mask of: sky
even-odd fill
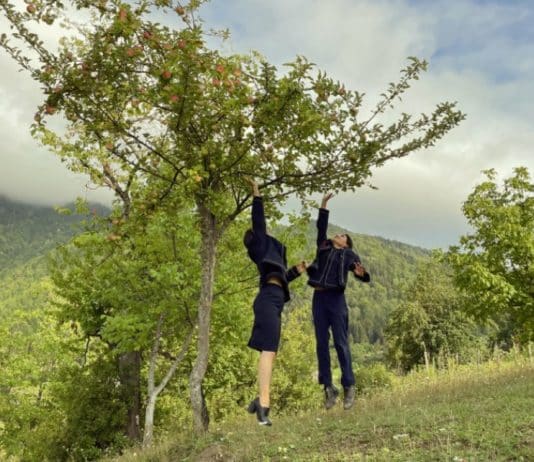
[[[482,170],[495,168],[501,179],[512,175],[514,166],[526,166],[534,174],[534,0],[331,0],[327,2],[312,0],[213,0],[201,8],[201,15],[208,27],[229,29],[232,37],[220,47],[227,53],[245,53],[255,49],[280,68],[297,55],[303,55],[347,87],[366,93],[365,107],[370,110],[389,82],[397,81],[409,55],[429,61],[429,68],[407,93],[398,109],[416,114],[430,111],[440,101],[456,101],[468,118],[433,147],[390,162],[373,172],[371,182],[377,189],[366,187],[334,197],[329,203],[332,222],[358,233],[376,235],[428,248],[447,247],[458,242],[459,236],[470,231],[460,209],[473,187],[484,179]],[[86,178],[69,172],[54,155],[38,145],[28,132],[35,110],[41,100],[39,87],[25,74],[20,72],[4,51],[0,52],[0,193],[19,200],[55,205],[70,201],[79,196],[95,201],[110,201],[108,192],[91,190]],[[179,25],[179,20],[174,15],[161,20]],[[57,31],[51,30],[46,38],[52,42]],[[0,31],[6,28],[6,21],[0,17]]]

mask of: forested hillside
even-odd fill
[[[418,264],[429,257],[430,251],[384,238],[359,234],[331,225],[330,233],[346,232],[351,234],[355,248],[367,269],[372,275],[372,284],[362,284],[355,280],[347,287],[347,299],[352,312],[350,329],[354,342],[381,342],[383,338],[383,331],[388,315],[398,303],[401,296],[401,290],[412,280]],[[3,284],[5,289],[12,284],[15,273],[19,282],[26,277],[32,278],[41,277],[46,273],[45,264],[42,258],[31,260],[31,268],[20,268],[10,275],[6,270],[12,269],[36,257],[42,257],[59,243],[65,242],[81,229],[75,225],[80,222],[81,216],[58,214],[52,207],[40,206],[12,201],[0,195],[0,274],[5,272]],[[313,221],[309,228],[307,255],[313,256],[316,229]],[[100,213],[105,213],[106,209],[101,206],[91,206]],[[23,301],[25,294],[19,292],[17,298]],[[27,287],[34,281],[28,281]]]
[[[74,234],[76,230],[74,225],[80,221],[80,217],[75,215],[60,215],[52,207],[21,203],[0,195],[0,271],[6,268],[13,267],[33,257],[44,254],[54,247],[57,243],[66,241]],[[97,212],[102,213],[106,209],[98,204],[95,208]]]
[[[354,246],[362,261],[372,276],[372,284],[362,284],[355,280],[347,286],[347,299],[351,309],[350,330],[354,341],[374,343],[383,341],[383,331],[388,315],[398,303],[402,295],[401,290],[413,279],[418,264],[429,257],[430,252],[424,249],[378,237],[359,234],[331,225],[329,230],[331,234],[342,232],[350,233],[354,241]],[[46,272],[44,260],[36,257],[42,257],[59,243],[65,242],[82,228],[76,226],[82,219],[78,215],[60,215],[51,207],[40,206],[16,202],[0,196],[0,274],[4,273],[3,282],[5,292],[17,280],[17,299],[21,300],[30,295],[20,291],[22,286],[30,287],[36,277],[43,277]],[[313,256],[316,230],[314,221],[309,227],[307,256]],[[99,214],[107,210],[101,206],[92,206]],[[20,265],[32,259],[31,264],[23,269]],[[25,285],[21,279],[30,278]]]
[[[431,251],[399,242],[386,239],[379,237],[357,234],[334,225],[329,225],[329,236],[338,233],[349,233],[353,240],[355,250],[359,255],[363,264],[371,275],[371,284],[363,284],[355,279],[348,285],[346,293],[351,315],[349,319],[350,325],[350,332],[355,343],[382,343],[384,336],[384,330],[388,316],[401,300],[403,290],[408,286],[415,276],[419,264],[429,259]],[[315,244],[316,228],[312,222],[309,232],[309,245],[312,250]]]

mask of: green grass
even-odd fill
[[[132,450],[116,460],[121,462],[142,461],[194,461],[198,460],[243,461],[430,461],[534,461],[534,362],[518,359],[505,362],[493,362],[477,366],[460,366],[443,372],[421,371],[398,380],[391,389],[359,399],[353,411],[344,411],[339,404],[334,410],[289,417],[273,417],[273,428],[258,427],[253,416],[245,414],[242,419],[219,426],[215,425],[201,439],[182,433],[146,451]]]

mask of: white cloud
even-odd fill
[[[533,4],[525,2],[508,2],[388,0],[333,0],[329,2],[307,1],[214,0],[201,9],[209,27],[231,27],[232,39],[224,45],[226,52],[245,52],[254,48],[279,65],[301,53],[352,88],[366,92],[368,110],[389,82],[396,80],[409,54],[430,60],[430,71],[410,90],[401,109],[417,113],[430,110],[437,102],[456,99],[468,118],[433,148],[392,162],[374,173],[372,183],[379,187],[378,191],[363,189],[354,194],[346,194],[331,202],[333,221],[356,231],[379,235],[429,247],[450,245],[467,229],[459,208],[473,186],[482,179],[481,170],[494,167],[503,175],[509,175],[515,166],[526,164],[534,174],[534,134],[530,126],[534,113],[534,36],[521,31],[534,15]],[[39,98],[39,91],[27,77],[21,77],[4,53],[0,53],[0,65],[5,70],[0,77],[0,160],[2,165],[0,191],[35,199],[45,197],[35,184],[56,186],[54,199],[80,194],[82,181],[73,179],[51,155],[37,149],[26,132]],[[24,170],[24,175],[15,181],[17,169]]]

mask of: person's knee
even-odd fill
[[[345,354],[350,353],[350,348],[349,350],[348,342],[343,340],[336,340],[338,341],[334,341],[334,346],[337,351],[345,353]]]

